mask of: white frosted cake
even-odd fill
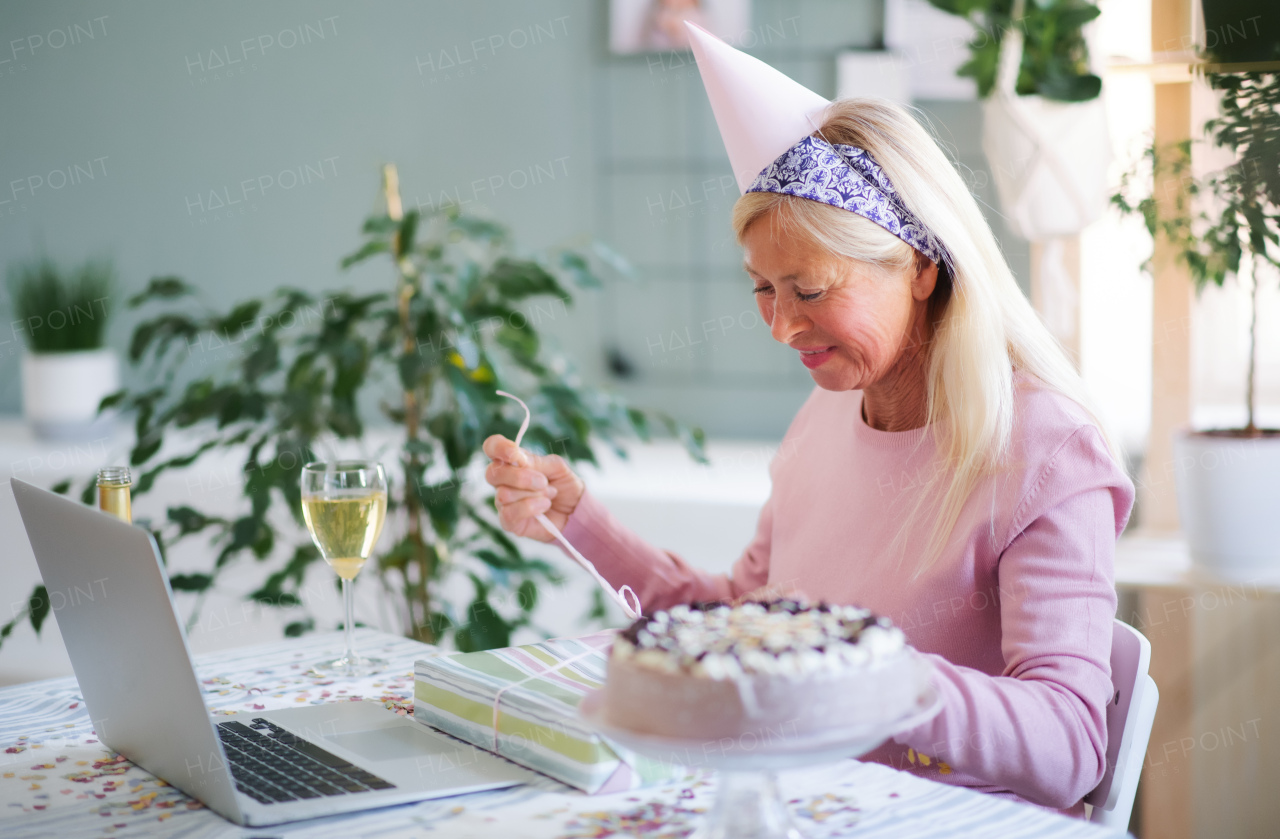
[[[746,733],[791,738],[857,726],[892,722],[916,708],[929,676],[892,622],[858,607],[780,601],[734,605],[713,602],[682,605],[641,618],[620,633],[611,650],[603,696],[603,714],[610,724],[635,732],[684,739],[736,737]]]

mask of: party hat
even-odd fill
[[[820,113],[830,102],[767,64],[736,49],[701,27],[686,21],[691,46],[740,190],[743,194],[762,171],[797,142],[820,127]]]
[[[886,174],[866,150],[847,144],[831,144],[823,137],[810,136],[821,128],[822,115],[831,103],[765,63],[739,51],[687,20],[690,41],[740,192],[767,192],[796,196],[848,210],[879,225],[938,264],[948,260],[946,249],[904,203]]]

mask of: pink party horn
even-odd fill
[[[598,584],[620,607],[627,616],[633,620],[643,616],[639,597],[630,586],[625,585],[616,590],[605,580],[592,563],[577,551],[545,514],[538,514],[537,521],[554,537],[561,543],[570,555],[585,569],[591,574]],[[524,409],[525,415],[514,442],[518,449],[530,422],[531,413],[525,402],[518,397],[497,389],[496,394],[515,400]],[[634,607],[628,602],[627,595],[634,601]]]

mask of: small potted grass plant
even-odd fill
[[[8,278],[13,305],[13,329],[21,335],[28,349],[22,360],[22,391],[24,414],[38,438],[64,440],[89,439],[109,432],[111,418],[98,412],[102,398],[119,389],[119,363],[114,351],[104,346],[114,271],[107,261],[90,261],[65,273],[50,258],[42,257],[11,267]]]

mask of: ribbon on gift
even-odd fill
[[[577,551],[545,514],[538,514],[536,519],[549,533],[561,543],[571,556],[586,570],[590,573],[597,583],[621,608],[630,619],[634,620],[642,616],[642,609],[640,599],[629,585],[624,585],[616,591],[609,582],[605,580],[592,563]],[[518,397],[497,389],[496,394],[515,400],[524,410],[525,415],[514,442],[518,449],[530,422],[531,413],[525,402]],[[634,607],[627,601],[627,594],[634,602]]]
[[[499,735],[500,703],[503,693],[523,684],[543,677],[550,673],[557,671],[575,662],[599,653],[602,647],[589,647],[587,651],[571,657],[552,666],[547,667],[522,679],[502,687],[496,692],[493,701],[492,711],[493,745],[491,750],[495,753],[499,753]],[[586,644],[583,639],[554,638],[550,641],[578,640]]]

